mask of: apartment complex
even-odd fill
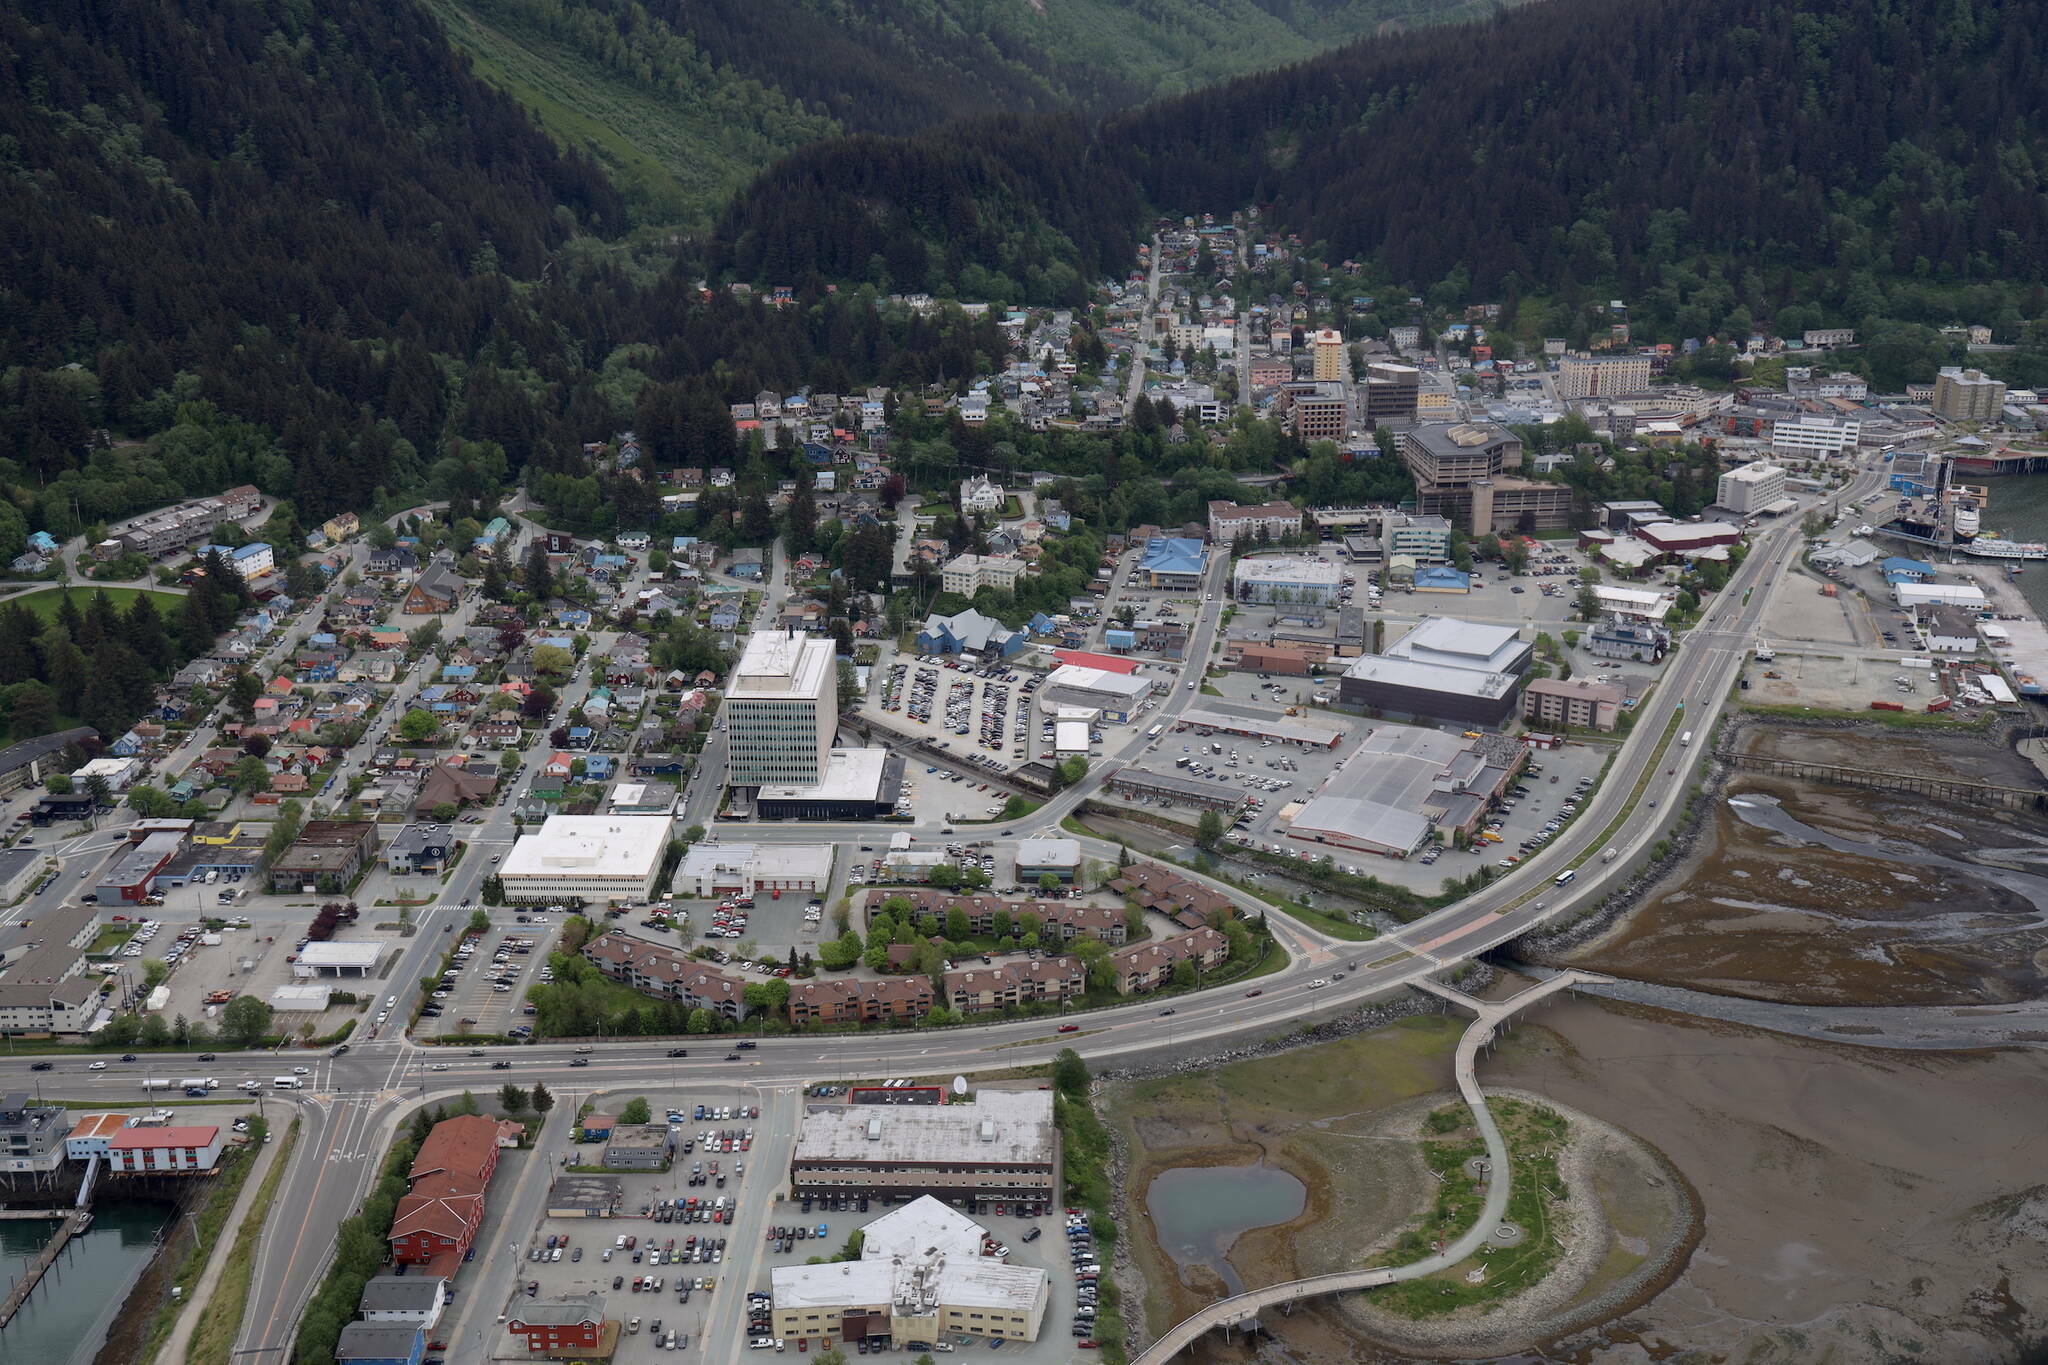
[[[45,1033],[82,1034],[93,1024],[101,1002],[101,982],[85,974],[84,949],[97,937],[99,926],[94,906],[62,908],[37,915],[33,926],[39,937],[0,971],[0,1034],[17,1035]]]
[[[1306,383],[1292,383],[1284,386],[1283,391],[1293,432],[1298,439],[1306,443],[1321,440],[1340,441],[1349,433],[1350,401],[1345,385],[1334,381],[1311,381]]]
[[[1754,462],[1723,473],[1718,480],[1717,504],[1741,516],[1753,515],[1784,497],[1786,488],[1786,473],[1781,467],[1765,462]]]
[[[927,1195],[974,1212],[985,1204],[1001,1203],[1020,1216],[1039,1216],[1053,1207],[1056,1199],[1057,1139],[1050,1092],[981,1089],[971,1102],[931,1106],[837,1105],[815,1108],[805,1115],[791,1162],[791,1193],[796,1199],[845,1194],[898,1201]]]
[[[1987,376],[1981,370],[1944,367],[1936,375],[1932,407],[1936,414],[1949,420],[1989,422],[1999,419],[2006,400],[2007,386],[2004,382]]]
[[[984,586],[1007,592],[1012,590],[1026,568],[1025,560],[1014,558],[962,554],[945,564],[942,570],[942,590],[971,597]]]
[[[1508,472],[1520,468],[1523,454],[1521,440],[1505,429],[1492,423],[1426,423],[1402,433],[1401,454],[1417,484],[1417,511],[1445,517],[1476,535],[1500,531],[1561,529],[1569,524],[1572,491],[1566,485],[1525,480]]]
[[[1522,717],[1533,724],[1545,726],[1565,725],[1611,732],[1615,727],[1625,695],[1619,687],[1583,679],[1564,680],[1545,678],[1529,682],[1522,693]]]
[[[1560,360],[1556,388],[1559,397],[1569,400],[1634,393],[1649,389],[1653,365],[1649,356],[1634,354],[1597,355],[1567,354]]]
[[[833,642],[791,632],[767,632],[751,635],[730,680],[722,714],[729,742],[728,783],[739,788],[769,785],[815,786],[826,772],[839,709]]]
[[[1320,381],[1342,382],[1350,377],[1344,337],[1341,332],[1331,329],[1320,329],[1313,336],[1313,379]]]
[[[743,982],[706,963],[698,962],[676,947],[642,939],[613,929],[586,944],[583,955],[604,974],[643,993],[676,1002],[692,1010],[702,1008],[736,1022],[747,1016]]]
[[[1289,502],[1273,502],[1252,506],[1242,506],[1230,501],[1211,501],[1207,506],[1211,541],[1228,545],[1248,537],[1255,537],[1262,528],[1273,538],[1299,535],[1303,527],[1303,512]]]

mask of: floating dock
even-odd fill
[[[0,1329],[8,1325],[72,1238],[84,1232],[92,1222],[92,1213],[85,1209],[54,1209],[50,1210],[0,1210],[0,1217],[12,1219],[43,1218],[62,1218],[62,1223],[45,1247],[9,1290],[4,1302],[0,1302]]]

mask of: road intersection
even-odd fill
[[[650,1085],[747,1086],[766,1096],[795,1096],[809,1082],[885,1076],[938,1077],[1040,1064],[1070,1044],[1097,1066],[1164,1052],[1192,1055],[1341,1014],[1499,946],[1543,922],[1590,908],[1622,882],[1676,810],[1755,640],[1766,604],[1801,552],[1796,524],[1766,529],[1684,641],[1682,663],[1648,699],[1583,813],[1551,843],[1474,895],[1369,943],[1342,942],[1275,914],[1268,919],[1291,958],[1286,967],[1260,980],[1257,999],[1226,987],[1177,998],[1169,1019],[1157,1004],[1130,1003],[1069,1015],[1082,1031],[1061,1036],[1045,1019],[898,1032],[768,1038],[733,1063],[715,1046],[681,1062],[667,1057],[665,1040],[612,1040],[574,1071],[568,1043],[487,1049],[484,1058],[420,1047],[394,1028],[366,1035],[344,1056],[319,1058],[305,1091],[269,1091],[271,1077],[306,1059],[303,1052],[222,1053],[206,1068],[228,1086],[249,1078],[262,1083],[265,1106],[295,1105],[305,1125],[263,1238],[236,1358],[254,1362],[286,1360],[299,1316],[331,1257],[333,1229],[358,1207],[399,1122],[419,1103],[542,1080],[563,1096]],[[390,979],[408,988],[435,965],[479,889],[488,860],[474,856],[461,862],[434,905],[423,909]],[[63,1064],[61,1079],[28,1076],[29,1057],[0,1059],[0,1088],[24,1088],[32,1079],[65,1098],[114,1105],[136,1102],[140,1076]],[[1148,742],[1142,732],[1024,820],[969,827],[978,838],[1010,839],[1058,827],[1120,762],[1135,758]],[[736,826],[754,843],[849,843],[874,834],[872,824]],[[1196,679],[1220,628],[1220,603],[1203,609],[1189,655]],[[717,786],[702,780],[688,789],[684,823],[712,824]],[[500,806],[465,836],[481,842],[512,838],[509,807]],[[1160,702],[1154,719],[1171,723],[1198,695],[1178,687]],[[1237,888],[1191,873],[1251,909],[1266,908]],[[1861,496],[1877,479],[1867,472],[1831,501]],[[1090,856],[1114,857],[1114,843],[1084,838]],[[1681,721],[1700,741],[1684,750],[1671,741]],[[66,859],[66,876],[83,877],[91,859]],[[1213,590],[1229,567],[1220,555],[1205,586]],[[480,1278],[495,1287],[507,1268],[491,1265]],[[1622,855],[1610,864],[1598,857],[1609,846]],[[450,1070],[428,1072],[428,1058]]]

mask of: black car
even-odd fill
[[[686,1058],[689,1054],[688,1049],[684,1048],[669,1049],[666,1055],[672,1058]]]
[[[753,1050],[759,1045],[753,1041],[742,1041],[734,1045],[740,1050]]]
[[[727,1054],[725,1060],[730,1061],[741,1060],[740,1054],[737,1052]]]
[[[499,1060],[492,1063],[492,1069],[497,1070],[506,1069],[510,1069],[512,1064],[506,1060]]]
[[[40,1061],[32,1064],[30,1070],[38,1072],[54,1070],[54,1063],[47,1061]]]
[[[199,1054],[198,1060],[202,1062],[211,1062],[217,1060],[216,1054],[210,1052]]]
[[[125,1063],[131,1063],[138,1060],[137,1055],[132,1053],[122,1055],[120,1060]]]

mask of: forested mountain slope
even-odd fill
[[[955,119],[995,112],[1101,112],[1253,70],[1279,66],[1384,27],[1467,17],[1493,8],[1492,0],[425,0],[484,77],[518,97],[563,143],[589,152],[615,176],[638,218],[653,222],[699,222],[776,155],[836,133],[910,134]]]
[[[2038,99],[2048,73],[2044,0],[1995,0],[1931,8],[1900,0],[1545,0],[1481,23],[1365,40],[1335,53],[1118,115],[1083,137],[1066,125],[953,127],[923,138],[807,148],[769,171],[723,217],[716,262],[743,275],[773,275],[797,255],[841,276],[886,277],[893,287],[941,287],[969,268],[1050,274],[1028,245],[1051,243],[1057,260],[1085,269],[1119,257],[1129,228],[1099,208],[1132,197],[1168,212],[1268,204],[1274,220],[1419,289],[1442,283],[1446,293],[1626,291],[1639,318],[1669,320],[1700,334],[1807,299],[1852,316],[1907,309],[1965,286],[2042,280],[2048,259],[2048,151]],[[929,246],[920,278],[913,249],[899,243],[878,261],[850,246],[860,221],[919,230]],[[1042,150],[1000,179],[978,174],[986,157],[1036,138]],[[1093,197],[1056,192],[1079,177]],[[817,242],[820,220],[842,229]]]

